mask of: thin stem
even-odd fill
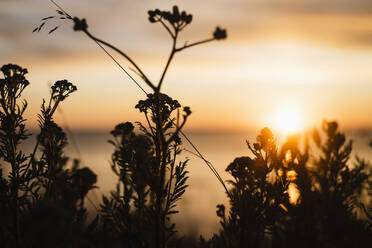
[[[152,89],[155,90],[156,88],[147,77],[144,73],[134,61],[126,54],[119,49],[109,43],[102,40],[93,36],[90,32],[85,29],[83,31],[87,36],[95,41],[104,45],[112,49],[121,55],[129,61],[136,69],[144,80],[147,85]]]
[[[182,129],[186,122],[187,118],[188,117],[184,117],[184,119],[182,123],[181,124],[181,125],[176,124],[176,126],[175,124],[176,128],[175,132],[172,135],[168,140],[166,143],[167,145],[168,146],[174,139],[179,133],[181,129]]]
[[[59,5],[54,1],[53,0],[49,0],[58,8],[69,17],[71,18],[71,16]]]
[[[209,39],[203,40],[198,42],[190,43],[192,44],[185,45],[182,47],[175,49],[175,52],[179,52],[187,48],[188,48],[198,45],[205,43],[210,42],[215,40],[215,38],[211,38]]]
[[[155,136],[155,134],[153,130],[153,127],[152,127],[147,114],[145,111],[145,117],[148,124],[151,132],[153,136],[154,138]]]
[[[159,20],[160,22],[168,32],[174,40],[175,36],[171,31],[167,25],[162,21],[162,19]]]
[[[161,77],[158,84],[157,89],[160,93],[161,86],[170,64],[173,58],[175,53],[176,53],[176,46],[178,34],[178,30],[176,28],[175,34],[173,38],[173,41],[172,50],[169,56],[168,60],[164,69]]]
[[[12,158],[12,172],[14,177],[13,180],[12,190],[13,195],[12,196],[14,201],[15,209],[14,215],[15,223],[16,234],[15,232],[16,240],[16,244],[18,248],[20,244],[20,239],[19,212],[20,212],[19,205],[18,192],[19,194],[19,168],[17,165],[16,158],[16,154],[17,152],[14,137],[12,134],[9,141],[11,146]]]
[[[172,183],[174,177],[173,173],[176,159],[177,153],[177,144],[175,144],[174,147],[173,161],[172,161],[170,173],[169,178],[169,182],[167,195],[166,206],[165,213],[166,215],[168,211],[170,206],[170,198]]]
[[[207,160],[204,157],[194,144],[191,141],[182,130],[179,130],[180,134],[183,136],[196,152],[199,158],[200,158],[205,162],[208,167],[216,177],[222,185],[224,188],[226,192],[230,197],[230,198],[232,197],[225,184],[223,180],[220,176],[216,169],[214,167],[212,163],[211,163]]]

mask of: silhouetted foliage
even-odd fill
[[[135,83],[146,93],[147,99],[139,102],[135,107],[146,116],[146,125],[137,122],[141,133],[135,133],[133,124],[128,122],[117,125],[111,133],[114,138],[109,142],[114,146],[115,150],[112,156],[112,169],[119,178],[116,191],[112,192],[110,196],[104,196],[100,216],[97,220],[98,226],[97,231],[108,235],[114,244],[124,244],[130,247],[168,247],[169,242],[176,232],[175,225],[171,220],[170,215],[178,213],[176,202],[182,197],[187,187],[186,182],[188,178],[186,168],[187,161],[178,161],[177,156],[181,153],[180,149],[182,130],[191,112],[190,107],[183,107],[183,113],[180,117],[181,105],[175,100],[160,91],[166,74],[175,54],[187,48],[215,40],[226,39],[226,31],[218,27],[211,38],[181,46],[177,44],[180,32],[192,22],[192,16],[174,6],[172,11],[161,11],[157,9],[148,11],[150,23],[160,23],[172,38],[172,49],[158,83],[153,83],[131,57],[111,44],[93,36],[88,30],[88,25],[86,19],[71,16],[57,4],[52,1],[56,6],[58,15],[43,18],[41,23],[34,31],[40,31],[50,19],[62,19],[73,21],[73,30],[83,32],[109,54],[104,46],[113,50],[123,56],[133,66],[135,71],[151,89],[153,93],[148,93],[132,78]],[[220,177],[211,164],[207,164],[218,177]],[[60,24],[49,31],[50,33],[56,30]],[[174,111],[178,112],[175,118],[171,115]],[[120,66],[124,72],[128,74],[124,68]]]
[[[59,103],[66,99],[72,92],[76,91],[76,86],[66,80],[57,81],[51,88],[51,95],[48,105],[44,100],[39,117],[40,133],[37,137],[37,141],[32,154],[26,155],[20,147],[21,143],[31,135],[26,131],[24,115],[28,102],[20,100],[22,92],[29,84],[25,77],[27,70],[11,63],[0,68],[5,78],[0,78],[0,119],[1,123],[0,132],[0,157],[2,161],[0,172],[0,242],[3,247],[79,247],[81,236],[78,235],[83,232],[84,221],[86,216],[86,210],[84,206],[84,200],[89,190],[93,188],[96,181],[96,175],[88,168],[78,169],[78,161],[71,169],[67,167],[68,158],[63,154],[63,150],[67,143],[66,135],[62,130],[53,120],[53,115]],[[34,158],[39,146],[42,154],[39,159]]]
[[[316,131],[313,132],[313,141],[320,152],[314,152],[313,161],[309,160],[309,141],[305,140],[304,153],[299,150],[299,136],[290,136],[278,152],[277,145],[270,130],[265,127],[257,137],[257,143],[248,146],[254,157],[237,157],[226,169],[232,176],[231,185],[230,210],[227,216],[224,205],[217,205],[217,215],[221,221],[221,232],[208,241],[201,240],[201,247],[296,247],[300,244],[304,247],[365,247],[372,242],[372,232],[370,222],[357,217],[357,213],[360,209],[363,188],[367,190],[371,175],[366,169],[366,163],[358,159],[353,165],[349,161],[352,145],[339,130],[336,122],[323,122],[323,129],[326,141],[322,141],[320,134]]]
[[[112,169],[119,178],[119,182],[116,191],[112,192],[110,197],[103,196],[102,214],[105,231],[119,238],[129,247],[152,247],[160,241],[156,239],[161,238],[161,243],[163,247],[176,232],[175,224],[171,222],[170,216],[177,213],[176,203],[183,195],[187,186],[187,174],[186,167],[187,161],[181,162],[176,160],[181,151],[179,147],[181,143],[178,133],[178,129],[172,128],[172,122],[177,120],[170,119],[171,112],[180,109],[180,104],[175,100],[163,94],[161,96],[161,117],[156,115],[153,95],[149,94],[147,99],[139,102],[135,107],[144,113],[148,121],[148,128],[138,122],[140,133],[136,134],[132,123],[128,122],[117,125],[111,133],[114,139],[109,142],[115,146],[115,151],[112,156]],[[163,120],[161,124],[163,137],[169,137],[162,143],[163,149],[159,150],[158,130],[154,127],[156,122],[159,118]],[[185,113],[184,117],[186,121],[188,113]],[[151,119],[146,116],[150,113]]]
[[[23,141],[31,137],[26,128],[24,116],[28,102],[20,100],[22,92],[29,84],[25,77],[27,70],[13,64],[5,65],[1,68],[3,75],[0,81],[0,243],[2,247],[187,247],[195,245],[191,239],[183,239],[176,236],[177,229],[171,217],[178,213],[177,203],[186,193],[188,176],[187,161],[179,161],[182,130],[191,113],[190,107],[182,107],[178,101],[161,92],[165,76],[175,54],[185,49],[211,41],[225,39],[227,31],[217,26],[211,38],[178,46],[179,33],[192,22],[193,16],[175,6],[171,11],[151,10],[147,13],[150,23],[160,23],[172,38],[172,49],[158,83],[153,83],[126,53],[89,33],[86,19],[71,16],[53,1],[58,8],[56,16],[45,17],[33,32],[40,32],[51,19],[72,21],[74,31],[80,31],[100,45],[111,49],[126,58],[153,93],[148,93],[135,81],[147,97],[135,106],[145,117],[146,123],[136,122],[137,130],[131,122],[119,123],[111,132],[114,151],[111,158],[111,168],[118,178],[116,189],[104,196],[95,218],[88,224],[85,203],[88,192],[96,187],[97,177],[88,167],[79,168],[79,161],[75,160],[69,166],[69,159],[63,152],[68,143],[66,135],[52,117],[60,103],[78,88],[66,80],[57,81],[51,88],[50,98],[42,103],[39,118],[40,132],[37,136],[33,152],[28,155],[19,147]],[[247,143],[251,155],[236,158],[226,168],[232,179],[228,181],[231,189],[226,192],[231,206],[218,204],[216,214],[220,221],[220,231],[208,240],[200,238],[199,247],[227,247],[368,247],[372,242],[372,218],[369,206],[361,202],[363,192],[372,197],[372,175],[365,161],[358,159],[352,164],[349,160],[353,146],[339,130],[337,122],[323,122],[323,134],[315,130],[312,137],[314,152],[310,154],[310,142],[306,138],[302,150],[299,136],[290,136],[280,147],[270,129],[264,127],[253,144]],[[219,180],[225,185],[212,165],[200,155]],[[365,218],[359,218],[357,212],[365,214]],[[49,33],[58,29],[62,24],[52,28]]]
[[[252,145],[248,143],[248,147],[254,157],[239,157],[229,164],[226,170],[234,178],[228,182],[233,186],[230,192],[230,202],[231,206],[228,216],[223,205],[217,205],[217,215],[220,219],[222,229],[219,235],[215,235],[210,242],[212,247],[240,247],[244,246],[261,247],[264,241],[267,233],[271,233],[277,221],[284,215],[286,210],[285,206],[288,202],[288,195],[284,193],[287,186],[287,182],[285,174],[281,169],[280,158],[278,154],[276,142],[272,133],[268,128],[264,128],[257,137],[257,142]]]

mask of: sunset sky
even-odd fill
[[[87,18],[90,32],[126,51],[154,81],[158,81],[171,47],[171,39],[161,25],[148,23],[146,11],[153,9],[170,10],[174,4],[194,15],[193,23],[183,32],[179,44],[210,38],[217,25],[227,29],[229,39],[210,43],[178,53],[164,83],[164,92],[180,101],[182,105],[190,106],[193,113],[187,126],[188,130],[210,130],[237,131],[274,125],[278,126],[276,118],[284,118],[283,110],[296,109],[301,128],[317,125],[324,119],[338,120],[344,129],[372,127],[372,1],[368,0],[192,0],[185,1],[177,0],[57,0],[71,15]],[[137,120],[143,118],[134,108],[137,101],[146,97],[94,43],[81,33],[73,32],[71,23],[66,24],[49,36],[48,31],[53,28],[52,22],[41,32],[36,34],[31,31],[40,24],[40,18],[56,14],[55,7],[47,0],[0,0],[0,64],[15,63],[28,68],[30,85],[24,96],[29,102],[28,116],[32,126],[36,126],[36,117],[43,97],[48,97],[48,85],[59,79],[67,79],[77,85],[78,89],[62,106],[63,118],[58,114],[57,121],[67,121],[72,129],[96,129],[109,130],[119,122]]]

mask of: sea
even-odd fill
[[[219,220],[216,215],[216,204],[228,204],[228,200],[223,187],[206,165],[204,161],[191,152],[195,152],[191,146],[184,140],[183,148],[185,149],[180,156],[180,160],[188,159],[189,186],[181,201],[179,201],[178,206],[179,213],[174,217],[179,233],[183,234],[209,237],[214,233],[218,232],[219,228]],[[113,146],[107,142],[111,137],[110,132],[96,131],[74,131],[68,133],[69,144],[66,149],[65,154],[71,158],[76,158],[80,160],[82,166],[87,166],[93,170],[98,176],[98,187],[88,194],[89,200],[86,204],[92,215],[94,215],[95,209],[99,207],[103,194],[107,194],[114,189],[118,181],[117,177],[111,170],[110,163]],[[224,181],[231,179],[225,171],[226,166],[237,157],[250,155],[246,141],[254,142],[259,130],[255,132],[185,132],[188,137],[207,160],[211,162]],[[372,150],[369,146],[370,141],[372,141],[372,130],[353,130],[345,132],[346,138],[353,140],[353,153],[350,159],[351,163],[355,162],[357,156],[372,163]],[[26,150],[31,150],[33,146],[32,141],[26,144]],[[286,137],[279,137],[278,141],[284,141]]]

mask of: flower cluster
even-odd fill
[[[250,157],[242,156],[244,157],[239,157],[229,164],[226,170],[228,172],[234,177],[240,180],[244,180],[247,178],[259,178],[263,180],[265,179],[267,174],[270,172],[270,168],[266,165],[264,160],[261,158],[251,159]]]
[[[41,129],[41,133],[38,135],[38,139],[43,146],[49,146],[53,144],[55,144],[64,146],[67,142],[67,138],[65,132],[63,132],[62,128],[58,125],[52,120],[45,120],[45,121],[42,125]]]
[[[97,181],[97,175],[88,168],[84,167],[85,168],[78,169],[72,176],[72,183],[76,190],[79,194],[81,196],[85,196],[88,192],[91,189],[95,187],[94,185]]]
[[[180,12],[177,6],[173,6],[173,12],[167,11],[161,11],[158,9],[148,11],[149,17],[149,21],[153,23],[158,22],[164,19],[165,20],[169,22],[172,26],[177,27],[183,27],[191,23],[192,19],[192,15],[188,14],[184,11]]]
[[[159,99],[157,99],[157,95],[155,94],[148,94],[147,97],[149,97],[145,100],[140,100],[138,104],[134,107],[140,110],[140,112],[148,113],[148,110],[155,110],[155,106],[158,105],[160,106],[160,112],[163,113],[169,117],[172,111],[173,111],[181,106],[177,100],[174,100],[166,94],[160,93],[158,96]]]
[[[232,162],[228,165],[225,171],[228,172],[234,177],[242,178],[245,173],[250,170],[253,166],[254,162],[250,157],[244,157],[246,156],[242,157],[235,158],[233,162]]]
[[[15,97],[19,97],[24,88],[29,85],[29,81],[25,79],[25,75],[29,72],[25,69],[17,65],[13,64],[6,64],[8,65],[3,65],[0,70],[1,70],[4,75],[4,79],[0,79],[0,83],[1,91],[3,91],[5,95],[8,92],[13,92],[11,93],[15,95]]]
[[[84,19],[79,19],[78,17],[74,17],[73,19],[74,23],[74,25],[73,29],[76,31],[83,31],[87,29],[88,27],[87,22],[86,24],[86,19],[82,18]]]
[[[77,87],[71,83],[66,80],[60,80],[56,82],[55,83],[51,88],[52,90],[52,98],[56,100],[63,101],[67,96],[68,98],[69,94],[77,90]]]
[[[227,34],[226,29],[222,29],[219,27],[217,27],[213,34],[213,37],[217,40],[225,39],[227,36]]]
[[[274,145],[275,145],[275,140],[274,136],[272,132],[269,128],[266,127],[262,129],[260,133],[257,137],[257,139],[256,137],[257,143],[254,143],[254,148],[257,150],[261,149],[268,150]]]
[[[132,123],[130,122],[124,122],[126,123],[121,123],[115,126],[114,130],[111,131],[111,134],[115,137],[125,135],[127,135],[133,131],[134,127]]]
[[[13,77],[18,75],[24,77],[24,75],[28,73],[27,69],[25,69],[17,65],[13,64],[6,64],[8,65],[3,65],[0,70],[2,71],[5,77],[6,78]]]

